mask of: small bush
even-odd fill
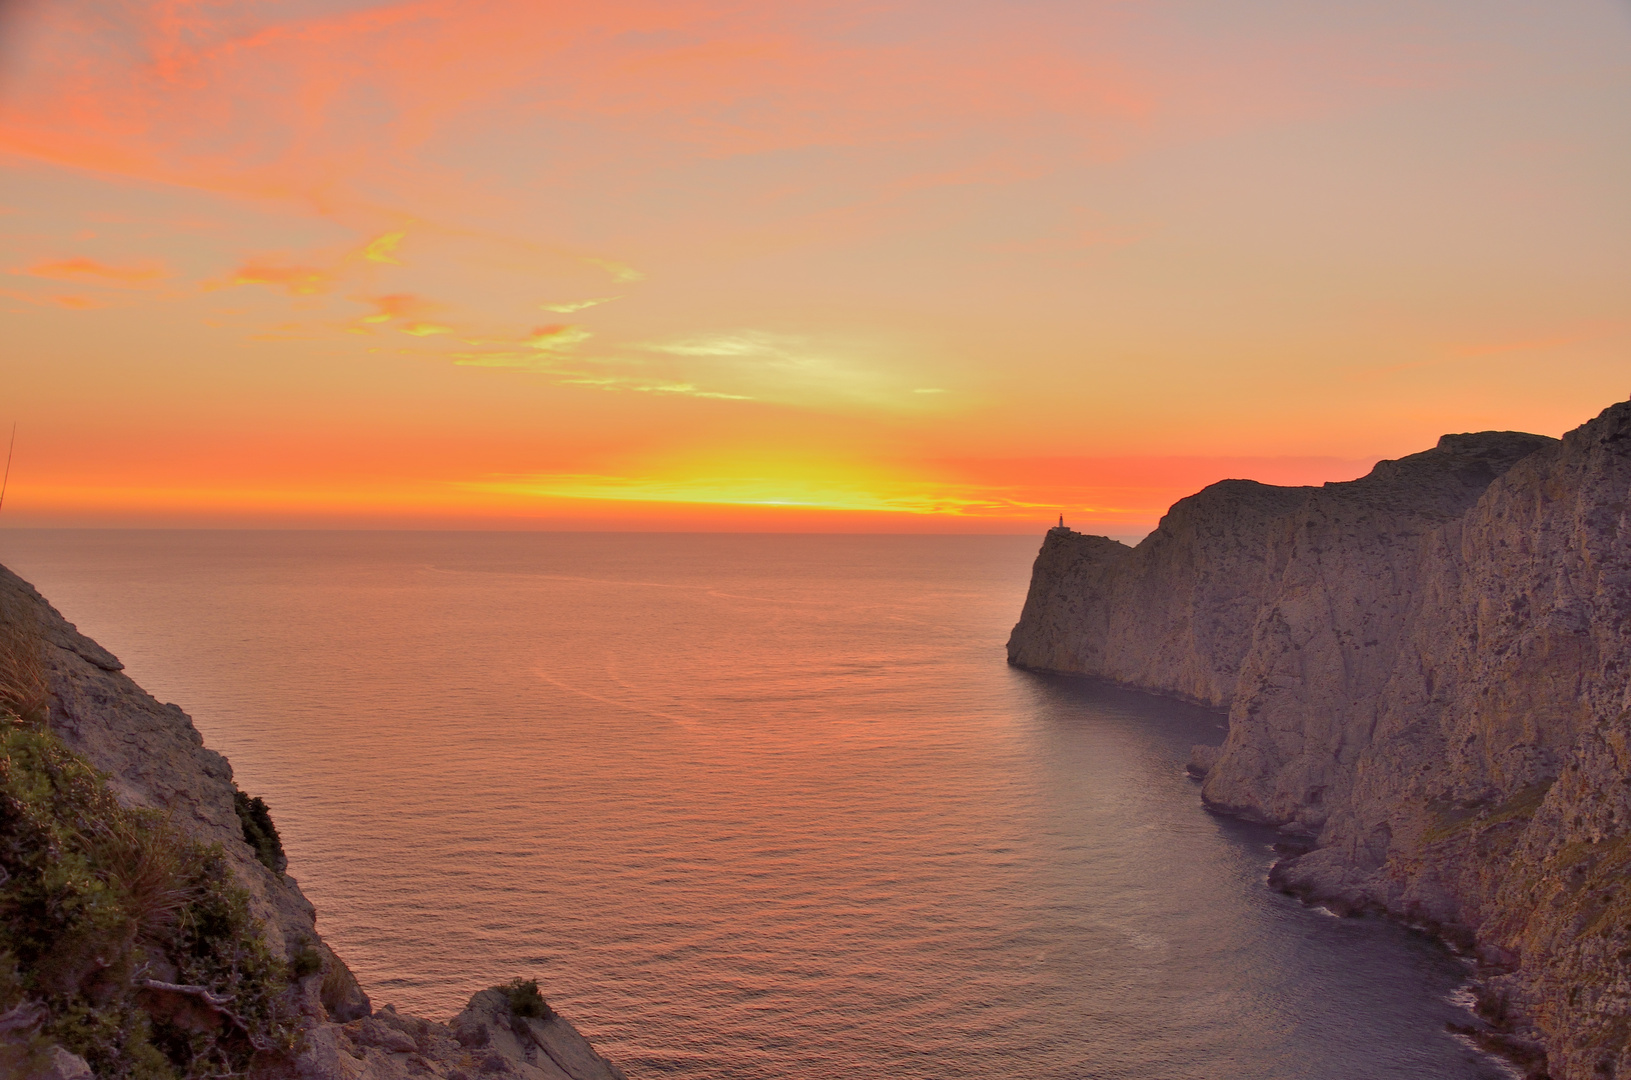
[[[291,957],[289,962],[291,979],[297,981],[321,971],[323,965],[321,952],[312,944],[307,942]]]
[[[517,978],[498,988],[506,995],[511,1014],[516,1018],[550,1020],[555,1014],[541,994],[536,979],[524,980]]]
[[[287,858],[267,804],[259,797],[253,797],[234,789],[234,806],[241,825],[244,841],[255,851],[257,860],[275,873],[281,873],[287,868]]]

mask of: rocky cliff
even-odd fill
[[[1310,489],[1226,481],[1178,503],[1138,548],[1056,529],[1043,542],[1023,614],[1009,642],[1009,660],[1019,666],[1096,676],[1229,709],[1229,734],[1220,752],[1197,751],[1203,798],[1214,809],[1276,825],[1309,850],[1276,866],[1275,883],[1343,910],[1384,909],[1476,949],[1485,973],[1482,1008],[1503,1048],[1556,1080],[1631,1076],[1631,500],[1631,405],[1615,405],[1561,440],[1504,432],[1445,436],[1433,450],[1380,464],[1363,479]]]
[[[159,814],[135,820],[166,828],[220,853],[219,869],[247,894],[248,914],[270,957],[285,1029],[295,1033],[290,1046],[254,1054],[252,1074],[265,1080],[400,1080],[410,1076],[470,1080],[477,1075],[535,1080],[622,1080],[622,1072],[599,1056],[569,1023],[552,1012],[529,986],[536,1008],[512,1008],[515,988],[485,991],[447,1025],[399,1015],[388,1007],[378,1012],[316,930],[316,911],[277,859],[251,845],[250,824],[226,758],[206,748],[188,716],[178,706],[159,703],[123,674],[119,661],[68,623],[27,583],[0,567],[0,627],[9,642],[26,638],[35,649],[42,688],[41,722],[73,758],[59,756],[50,765],[55,774],[78,759],[103,774],[101,781],[123,807],[150,808]],[[0,1002],[0,1073],[65,1079],[92,1076],[84,1061],[48,1043],[47,989],[25,971],[22,982],[0,987],[21,1003]],[[153,1024],[212,1037],[231,1026],[233,1002],[220,987],[184,986],[151,978],[162,959],[149,944],[146,961],[122,977],[138,981]],[[190,1071],[157,1060],[116,1062],[118,1075],[215,1075],[214,1066],[205,1062]],[[14,938],[23,919],[0,899],[0,928]],[[38,808],[0,807],[8,827]],[[87,982],[82,996],[110,1001],[110,989]],[[0,960],[8,960],[18,943],[0,937]],[[8,697],[4,723],[24,725]],[[142,949],[145,937],[135,936],[118,947]],[[8,829],[8,858],[22,833]],[[95,831],[96,822],[78,822],[71,832]],[[189,1005],[187,1018],[176,1020],[176,1001]],[[126,971],[101,958],[101,968]]]

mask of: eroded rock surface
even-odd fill
[[[475,994],[466,1009],[446,1025],[396,1013],[389,1005],[370,1016],[343,1025],[327,1024],[317,1029],[298,1064],[301,1080],[407,1080],[412,1077],[432,1077],[453,1080],[627,1080],[621,1070],[595,1052],[589,1042],[566,1021],[555,1015],[546,1020],[512,1016],[504,993],[495,989]]]
[[[1191,762],[1208,805],[1304,835],[1314,850],[1276,866],[1276,884],[1349,910],[1381,907],[1476,947],[1485,967],[1485,1012],[1509,1030],[1506,1047],[1557,1078],[1631,1077],[1631,523],[1631,403],[1621,403],[1561,440],[1504,432],[1447,436],[1431,451],[1380,465],[1362,480],[1313,488],[1276,488],[1230,480],[1180,502],[1137,549],[1053,529],[1045,542],[1008,656],[1018,665],[1097,676],[1229,708],[1229,733],[1223,748]]]

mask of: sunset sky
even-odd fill
[[[361,0],[0,0],[0,438],[19,432],[0,524],[1032,531],[1062,513],[1082,530],[1138,536],[1173,499],[1225,476],[1297,484],[1348,478],[1453,431],[1511,427],[1557,435],[1631,393],[1631,4],[1623,0],[829,0],[822,2]]]

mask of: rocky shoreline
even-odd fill
[[[1305,852],[1288,854],[1273,869],[1273,885],[1341,912],[1380,911],[1428,928],[1474,953],[1480,964],[1480,1011],[1490,1025],[1475,1036],[1521,1062],[1532,1076],[1568,1080],[1631,1078],[1631,402],[1617,404],[1560,440],[1514,432],[1448,435],[1432,450],[1379,464],[1361,480],[1294,489],[1229,479],[1178,502],[1137,548],[1063,529],[1050,530],[1038,556],[1023,613],[1007,645],[1010,663],[1031,669],[1092,676],[1229,710],[1229,731],[1222,748],[1197,748],[1192,764],[1208,808],[1274,826]]]
[[[269,953],[288,975],[280,1007],[293,1021],[297,1036],[291,1050],[256,1054],[249,1075],[260,1080],[601,1080],[624,1080],[623,1073],[530,989],[517,1008],[515,993],[498,988],[480,992],[446,1025],[399,1014],[390,1006],[376,1010],[344,964],[316,931],[316,911],[278,858],[268,859],[240,805],[249,801],[237,790],[227,759],[206,747],[189,717],[177,706],[158,702],[123,673],[121,662],[62,618],[30,585],[0,566],[0,613],[12,629],[22,625],[36,642],[46,700],[44,724],[68,751],[104,775],[106,786],[124,807],[159,810],[168,828],[218,850],[227,870],[247,895],[248,910]],[[90,1065],[39,1033],[47,1018],[40,1002],[26,998],[8,1010],[0,1007],[0,1053],[12,1046],[14,1057],[0,1056],[0,1073],[20,1068],[19,1080],[90,1080]],[[147,978],[143,1001],[170,998],[185,1004],[192,1020],[178,1020],[172,1008],[165,1021],[200,1032],[218,1031],[230,1013],[229,998],[206,987],[176,985]]]

